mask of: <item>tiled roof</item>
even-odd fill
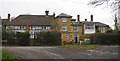
[[[71,17],[73,16],[63,13],[62,13],[57,16],[58,17]]]
[[[47,16],[45,15],[19,15],[19,16],[15,18],[15,19],[10,22],[10,25],[44,25],[42,26],[47,25],[51,25],[52,20],[54,20],[54,16],[52,15]]]
[[[76,21],[76,19],[71,19],[71,21]]]
[[[71,22],[71,25],[74,26],[81,25],[83,23],[81,22]]]
[[[88,24],[95,24],[95,26],[108,26],[109,28],[109,25],[99,22],[90,22],[86,21],[88,22],[83,21],[83,23]]]
[[[94,22],[95,26],[108,26],[109,28],[109,25],[102,23],[98,22]]]
[[[83,23],[88,24],[93,24],[95,22],[83,21]]]
[[[2,19],[2,24],[5,25],[9,24],[9,20],[7,19]]]

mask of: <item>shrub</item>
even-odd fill
[[[86,43],[84,44],[88,45],[92,42],[90,41],[86,41]]]
[[[7,40],[7,43],[5,44],[12,45],[16,44],[15,37],[15,33],[11,31],[12,32],[8,32],[4,30],[2,32],[2,40]]]
[[[2,31],[2,40],[8,40],[9,35],[8,32],[4,31]]]
[[[29,33],[27,32],[23,33],[17,32],[16,36],[18,41],[18,44],[24,46],[28,46],[29,44],[30,39],[29,38]]]
[[[119,32],[115,33],[117,32],[114,32],[110,33],[99,33],[90,37],[92,45],[93,43],[96,44],[108,44],[106,45],[114,44],[118,44],[118,40],[119,42],[120,40],[119,41],[120,33]]]
[[[2,44],[9,45],[29,45],[29,33],[28,32],[22,33],[24,32],[18,32],[16,33],[12,31],[7,31],[3,30],[2,33],[2,37],[3,35],[2,40],[7,40],[7,42]]]
[[[37,33],[37,39],[38,40],[37,43],[39,43],[39,45],[42,45],[42,46],[48,46],[48,45],[51,46],[51,45],[61,45],[61,33],[60,32],[50,32],[48,31],[48,32],[40,32],[40,33]],[[38,45],[38,44],[37,45]]]

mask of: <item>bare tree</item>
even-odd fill
[[[90,5],[91,5],[95,7],[105,4],[106,4],[106,7],[110,7],[113,11],[115,15],[115,29],[116,27],[120,30],[120,0],[92,0],[87,4]],[[118,20],[118,21],[117,22],[117,20]],[[117,26],[118,26],[119,27],[117,27]]]
[[[119,31],[118,30],[118,22],[117,24],[118,21],[116,15],[115,16],[115,20],[114,18],[115,26],[115,30]]]
[[[87,4],[89,5],[93,5],[95,7],[105,4],[106,4],[106,6],[111,8],[113,11],[113,12],[117,11],[117,14],[119,9],[120,9],[120,1],[118,0],[92,0]]]

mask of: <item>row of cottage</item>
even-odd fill
[[[30,34],[30,38],[35,38],[35,33],[38,32],[49,31],[51,28],[52,24],[51,24],[54,19],[56,21],[58,26],[57,31],[58,29],[61,33],[61,37],[62,41],[70,42],[71,41],[78,42],[80,40],[81,36],[86,35],[93,34],[97,32],[101,32],[103,33],[105,32],[110,28],[109,25],[103,24],[105,23],[95,22],[93,20],[93,15],[90,15],[90,19],[92,20],[88,21],[87,20],[86,18],[85,21],[80,21],[80,15],[77,15],[77,19],[73,19],[72,16],[64,13],[62,13],[55,17],[55,14],[51,15],[49,15],[49,11],[45,11],[45,15],[20,15],[17,17],[11,20],[10,19],[10,14],[8,14],[8,18],[6,19],[2,19],[2,25],[3,29],[7,30],[11,29],[15,32],[29,32]]]

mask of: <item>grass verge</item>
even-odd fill
[[[9,52],[3,51],[2,52],[2,59],[22,59],[16,55],[13,54]]]
[[[63,47],[75,49],[80,49],[85,50],[94,49],[100,47],[100,45],[80,45],[76,43],[77,44],[69,44],[63,45]]]

